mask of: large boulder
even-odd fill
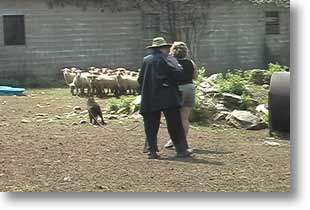
[[[196,88],[204,94],[207,95],[213,95],[219,93],[218,89],[214,86],[216,85],[213,85],[207,82],[203,82]]]
[[[236,103],[239,103],[240,99],[241,101],[241,96],[234,94],[228,93],[224,93],[222,94],[224,98],[224,100],[225,100]]]
[[[211,87],[205,88],[203,92],[207,95],[211,96],[212,95],[218,94],[219,92],[217,88],[213,86]]]
[[[259,122],[254,124],[253,124],[245,129],[249,130],[260,130],[268,128],[268,124],[264,122]]]
[[[265,104],[261,104],[256,107],[256,111],[259,113],[265,113],[263,114],[268,115],[269,111],[266,107],[266,105]]]
[[[218,74],[214,74],[208,77],[205,81],[206,82],[213,85],[217,82],[216,81],[221,75],[219,72]]]
[[[248,111],[239,110],[235,110],[229,114],[226,118],[227,122],[237,128],[249,128],[260,123],[260,119],[256,116],[252,114],[252,113]]]
[[[240,107],[242,100],[241,96],[234,94],[228,93],[224,93],[222,94],[223,98],[223,101],[222,101],[225,106],[231,110],[240,108]],[[257,106],[259,104],[258,101],[252,98],[248,102],[248,106],[253,107]]]
[[[219,111],[228,111],[230,110],[226,107],[225,106],[224,104],[219,103],[215,105],[215,108]]]
[[[231,113],[226,111],[222,111],[220,112],[214,117],[214,121],[221,121],[226,119],[226,117]]]
[[[223,98],[223,102],[225,106],[226,107],[231,109],[235,109],[239,107],[240,106],[241,96],[234,94],[228,93],[224,93],[222,94]]]

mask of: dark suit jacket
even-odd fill
[[[173,108],[179,108],[181,105],[181,96],[178,87],[178,82],[182,77],[183,74],[181,69],[174,68],[167,64],[167,56],[160,52],[156,51],[150,55],[145,57],[143,63],[139,76],[138,81],[140,85],[141,99],[140,114],[145,114],[150,113],[156,111],[168,109]]]

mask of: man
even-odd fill
[[[139,76],[138,81],[140,85],[141,93],[141,99],[140,114],[143,116],[145,132],[148,150],[148,155],[150,159],[158,159],[157,135],[160,123],[161,113],[163,112],[166,119],[169,134],[175,146],[178,157],[188,157],[190,154],[187,150],[186,136],[182,124],[179,110],[181,103],[181,97],[177,83],[182,77],[182,69],[172,62],[168,56],[169,50],[172,45],[167,43],[164,38],[158,37],[153,39],[152,45],[146,48],[152,50],[152,54],[144,58],[142,67]]]

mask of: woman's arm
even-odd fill
[[[197,66],[193,60],[190,61],[192,62],[194,71],[193,72],[193,79],[196,80],[198,76],[198,71]]]
[[[139,73],[139,76],[137,80],[139,84],[139,85],[140,93],[142,88],[144,78],[145,66],[145,61],[143,61],[143,63]]]
[[[171,60],[169,60],[165,57],[162,57],[160,60],[159,65],[160,65],[159,69],[160,69],[165,73],[161,76],[166,75],[169,80],[171,84],[176,84],[183,79],[184,75],[183,68],[178,62],[176,58],[170,57]],[[175,59],[175,61],[172,60]]]

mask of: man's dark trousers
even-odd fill
[[[185,134],[184,129],[182,125],[181,117],[180,113],[179,108],[174,108],[170,109],[162,110],[166,119],[168,130],[171,140],[172,140],[178,154],[183,154],[186,150],[188,148]],[[157,135],[159,128],[160,125],[161,111],[155,111],[155,112],[143,114],[145,132],[148,145],[148,151],[152,152],[156,152],[158,150],[157,147]]]

